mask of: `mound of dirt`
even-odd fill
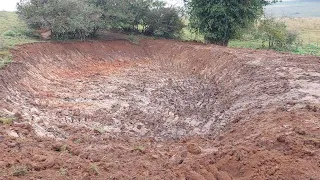
[[[60,43],[37,43],[20,46],[12,52],[14,56],[14,62],[0,72],[0,116],[5,117],[16,117],[13,124],[0,126],[0,141],[3,155],[0,159],[0,175],[5,178],[54,179],[194,179],[320,179],[320,112],[320,57],[298,56],[273,52],[226,48],[217,46],[162,40],[145,40],[136,45],[127,41],[103,41]]]

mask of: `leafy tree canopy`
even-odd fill
[[[185,0],[188,8],[190,19],[190,23],[191,27],[197,30],[204,35],[206,41],[216,44],[227,46],[230,39],[235,38],[240,30],[249,26],[257,19],[263,14],[263,7],[268,4],[276,2],[278,0],[267,1],[269,0]]]
[[[156,0],[21,0],[18,4],[18,13],[22,19],[24,19],[31,28],[36,29],[44,29],[51,30],[55,38],[83,38],[95,35],[98,29],[114,29],[126,31],[144,33],[148,35],[170,38],[175,37],[181,30],[183,26],[178,10],[173,7],[167,7],[164,2]]]
[[[22,19],[24,19],[31,28],[38,29],[44,29],[51,30],[54,37],[59,38],[83,38],[94,35],[101,25],[101,20],[102,12],[99,8],[89,4],[84,0],[22,0],[17,4],[18,13]]]

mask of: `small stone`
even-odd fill
[[[19,136],[16,131],[10,130],[9,131],[8,129],[7,134],[12,137],[19,138]]]
[[[7,145],[9,148],[13,148],[19,145],[17,144],[19,143],[11,142],[9,143],[7,143]]]
[[[8,164],[4,161],[0,161],[0,168],[2,168],[6,167],[6,164]]]
[[[22,113],[16,112],[14,115],[14,117],[18,120],[22,120],[23,118],[21,114]]]
[[[306,131],[303,130],[299,128],[295,128],[295,130],[294,130],[297,134],[302,135],[306,135]]]
[[[52,150],[57,151],[61,151],[62,144],[60,143],[56,143],[52,145]]]
[[[223,171],[219,171],[216,175],[216,178],[219,180],[232,180],[230,176],[228,175],[229,174]]]
[[[154,159],[158,159],[160,157],[156,155],[151,155],[151,158]]]
[[[194,144],[189,144],[187,147],[189,153],[197,155],[201,154],[201,148],[198,146]]]
[[[277,137],[277,141],[283,143],[286,141],[286,137],[284,135],[280,135],[282,136]]]

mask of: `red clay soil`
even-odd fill
[[[136,44],[119,40],[64,43],[37,43],[24,45],[13,50],[14,62],[0,71],[0,120],[4,121],[14,116],[14,123],[0,125],[0,179],[203,179],[227,180],[232,179],[320,179],[320,57],[300,56],[269,51],[259,51],[163,40],[144,40]]]

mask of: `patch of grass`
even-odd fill
[[[11,62],[11,55],[9,51],[9,49],[13,48],[17,45],[34,42],[37,41],[37,40],[29,36],[33,34],[31,30],[29,30],[25,23],[20,20],[15,12],[12,12],[0,11],[0,25],[1,23],[0,30],[0,68],[4,67]]]
[[[73,141],[75,142],[74,143],[80,144],[82,142],[81,139],[77,139]]]
[[[100,171],[97,165],[95,164],[91,164],[90,167],[90,172],[91,172],[95,175],[99,175],[100,173]]]
[[[25,176],[27,174],[28,170],[29,169],[25,166],[17,166],[13,168],[12,175],[15,176],[20,177],[21,176]]]
[[[62,176],[68,176],[69,175],[68,170],[64,168],[60,168],[59,170],[59,174]]]
[[[229,47],[242,48],[260,49],[264,49],[262,46],[262,41],[258,40],[231,40],[229,43]],[[288,51],[295,54],[306,55],[311,55],[320,56],[320,43],[319,45],[313,44],[308,44],[306,45],[299,46],[296,48],[294,48],[290,51]]]
[[[300,54],[311,55],[320,56],[320,46],[313,44],[309,44],[311,45],[306,45],[299,47],[292,52],[296,54]]]
[[[145,147],[141,146],[138,146],[134,147],[135,148],[131,151],[137,151],[143,153],[145,151]]]
[[[16,119],[13,117],[0,117],[0,123],[3,124],[12,124]]]
[[[94,130],[94,132],[101,134],[103,134],[107,131],[103,128],[105,127],[95,127]]]
[[[186,27],[182,29],[181,34],[180,36],[181,40],[187,41],[191,41],[204,42],[204,36],[199,33],[193,32],[192,29],[191,31],[189,27]]]
[[[254,40],[231,40],[229,43],[229,47],[245,48],[258,49],[260,49],[262,45],[262,41]]]

